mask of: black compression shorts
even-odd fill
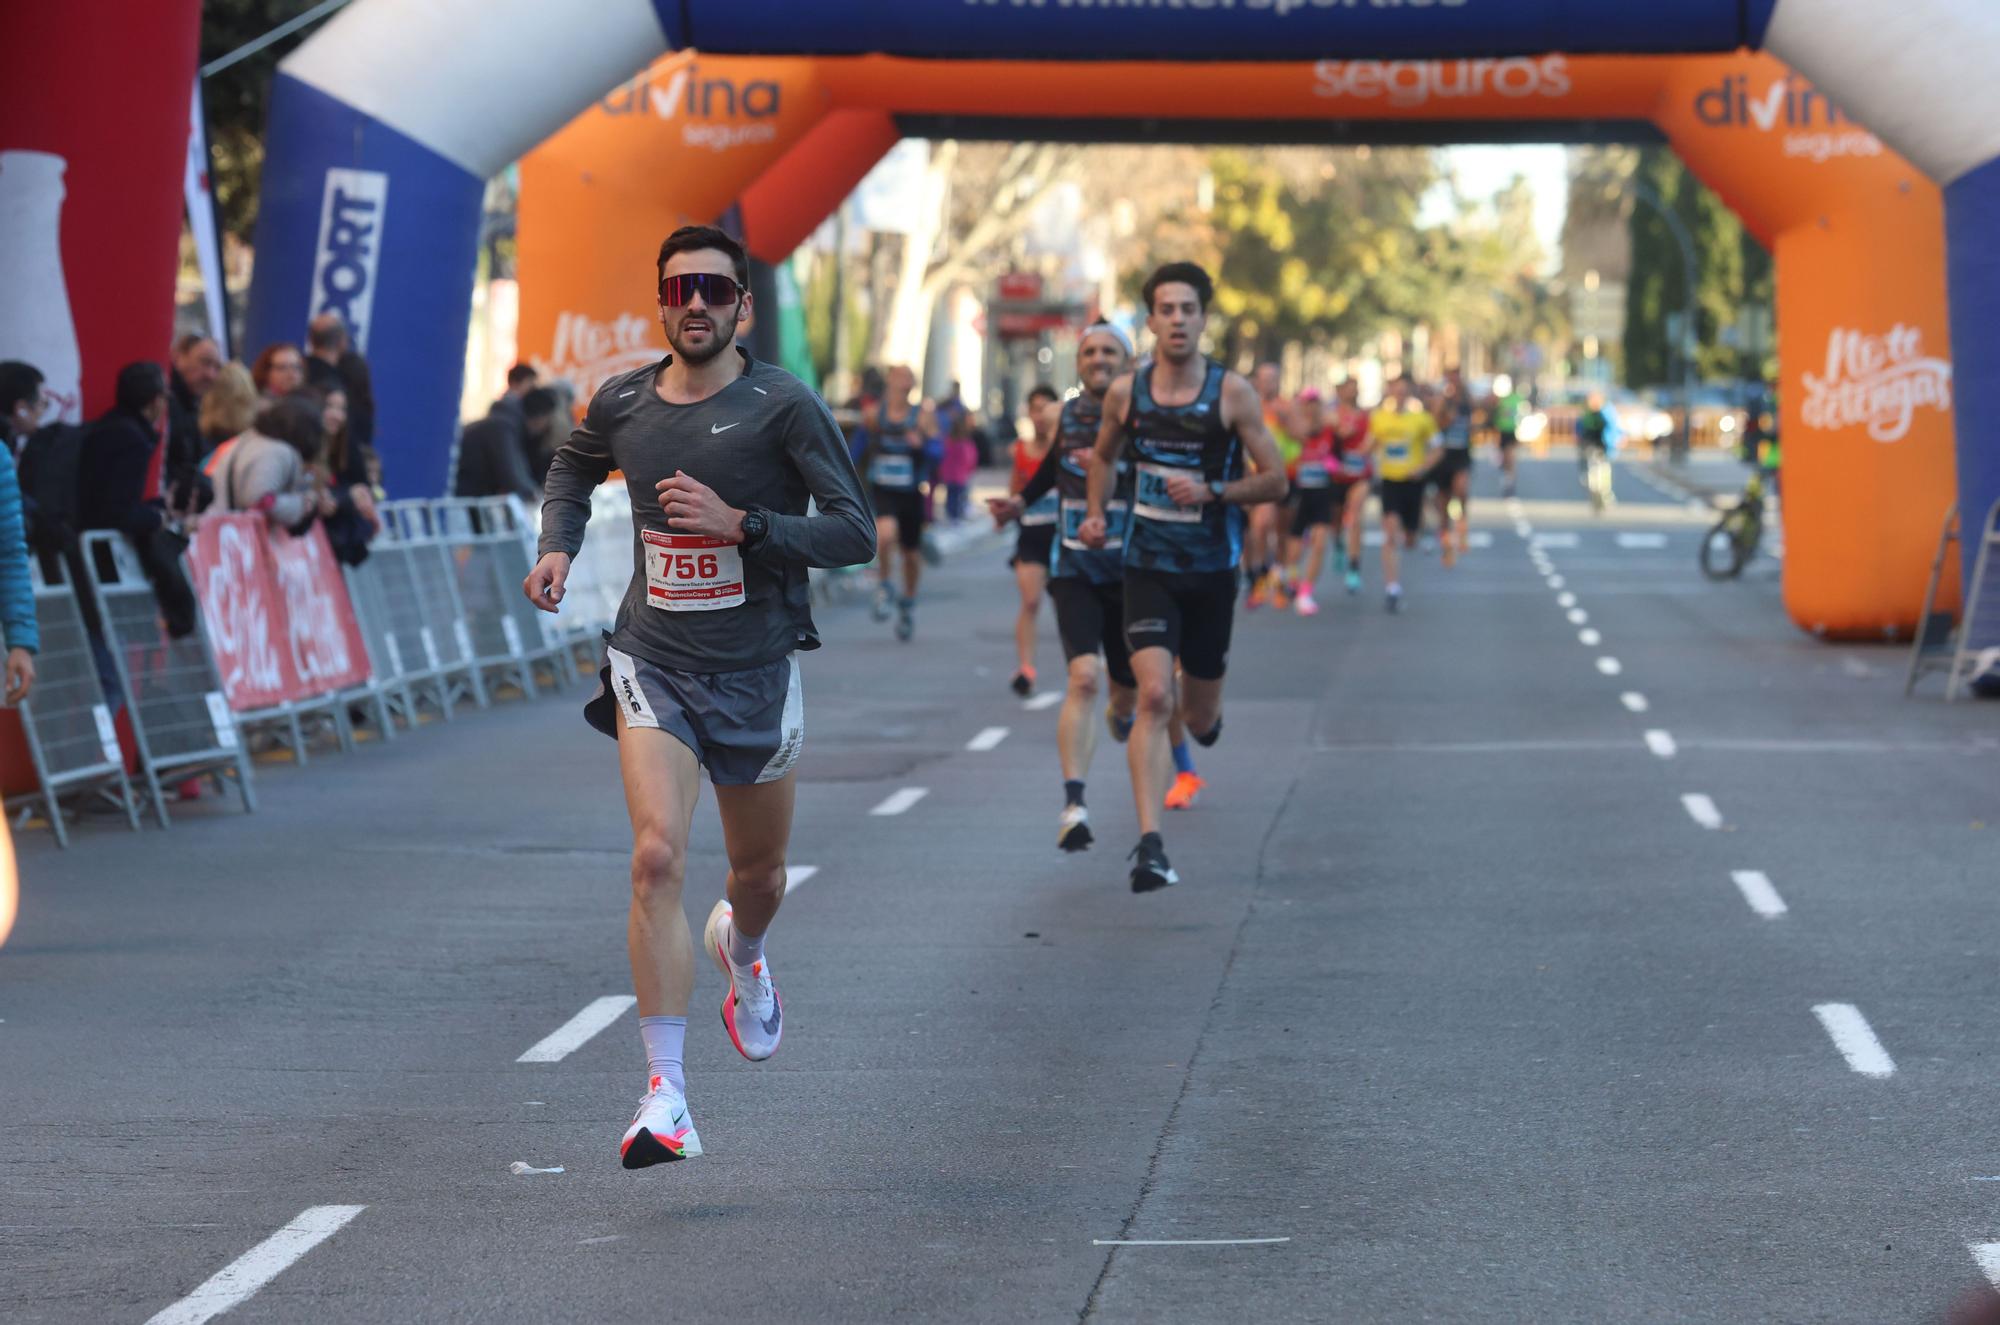
[[[1127,566],[1124,588],[1124,620],[1128,647],[1135,653],[1144,648],[1162,647],[1178,657],[1184,674],[1199,680],[1218,680],[1224,675],[1231,640],[1236,592],[1236,570],[1228,569],[1212,572],[1161,572]]]
[[[1439,459],[1429,475],[1429,480],[1434,486],[1448,491],[1457,475],[1470,472],[1473,466],[1473,458],[1470,449],[1448,449],[1442,451]]]
[[[878,518],[892,518],[897,526],[897,544],[906,551],[917,551],[921,546],[924,523],[924,506],[921,492],[914,489],[896,489],[876,487],[872,491],[872,501]]]
[[[1124,633],[1122,582],[1094,583],[1081,577],[1065,575],[1050,579],[1047,590],[1054,604],[1058,631],[1067,661],[1103,652],[1111,681],[1128,689],[1136,686]]]
[[[1416,477],[1408,479],[1383,479],[1380,488],[1380,498],[1384,517],[1395,516],[1401,523],[1405,532],[1414,533],[1422,527],[1423,500],[1427,485],[1425,478]]]
[[[1022,526],[1019,531],[1015,553],[1009,562],[1010,566],[1024,561],[1042,566],[1046,570],[1050,565],[1056,525],[1044,525]]]
[[[1291,532],[1294,537],[1303,537],[1312,527],[1337,524],[1344,505],[1346,489],[1344,485],[1334,485],[1322,488],[1297,488],[1298,505],[1291,524]]]

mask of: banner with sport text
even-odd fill
[[[187,553],[189,566],[230,709],[245,713],[365,684],[371,674],[364,644],[343,577],[323,529],[316,525],[301,537],[270,526],[259,514],[208,516],[199,525]]]

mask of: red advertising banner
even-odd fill
[[[365,683],[370,673],[364,646],[344,581],[322,528],[316,526],[301,538],[270,527],[260,514],[206,516],[199,524],[188,552],[189,567],[230,708],[238,713],[261,709]]]

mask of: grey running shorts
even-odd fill
[[[693,751],[714,785],[748,785],[779,780],[792,770],[802,746],[804,733],[803,698],[795,655],[759,667],[715,673],[694,673],[665,668],[607,646],[598,689],[585,706],[585,718],[597,730],[616,739],[618,729],[613,703],[623,710],[626,726],[667,731]]]

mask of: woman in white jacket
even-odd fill
[[[322,413],[316,404],[295,395],[269,402],[259,412],[251,429],[238,439],[214,476],[217,506],[230,511],[261,512],[272,523],[298,534],[316,519],[331,514],[337,505],[314,467],[323,445]]]

